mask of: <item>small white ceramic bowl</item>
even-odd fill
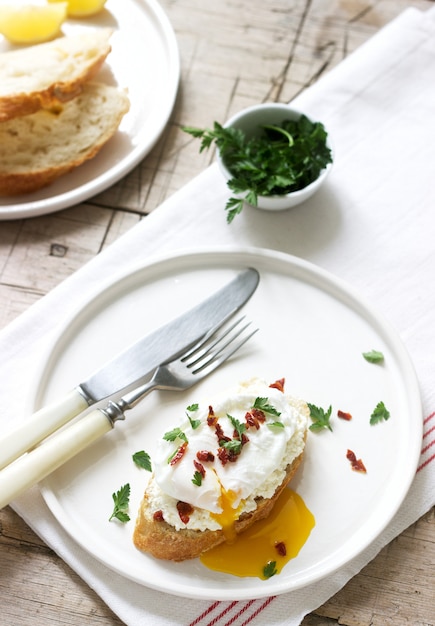
[[[225,123],[224,127],[234,127],[243,130],[248,138],[261,133],[261,126],[267,124],[281,124],[285,119],[298,120],[302,113],[288,105],[276,103],[265,103],[247,108],[236,114]],[[303,189],[285,195],[261,196],[257,198],[257,208],[274,211],[278,211],[291,208],[305,201],[310,197],[323,185],[331,170],[333,163],[329,163],[322,171],[317,179]],[[222,159],[219,150],[217,150],[216,158],[221,172],[228,181],[232,176]],[[333,150],[328,132],[327,145],[331,151],[333,159]],[[242,197],[247,194],[233,194]]]

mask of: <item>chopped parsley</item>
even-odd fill
[[[135,464],[139,467],[151,472],[152,470],[151,460],[149,454],[142,450],[137,452],[132,455],[132,458]]]
[[[365,360],[371,363],[380,363],[384,361],[384,356],[382,352],[375,350],[370,350],[372,351],[362,353],[363,356]]]
[[[243,445],[241,440],[237,439],[233,439],[229,441],[227,441],[223,440],[219,442],[219,445],[223,448],[236,455],[240,454]]]
[[[187,438],[185,434],[182,430],[181,428],[177,427],[170,431],[166,432],[163,437],[164,440],[169,441],[174,441],[178,438],[187,443]]]
[[[390,418],[390,414],[385,406],[384,402],[380,401],[376,406],[371,415],[370,420],[370,425],[374,425],[382,421],[386,421]]]
[[[276,561],[269,561],[263,568],[263,574],[266,579],[268,579],[277,574]]]
[[[197,429],[200,425],[202,420],[198,419],[193,419],[189,414],[190,411],[192,413],[198,411],[199,405],[197,404],[193,404],[189,406],[188,406],[186,410],[186,414],[189,420],[191,426],[193,430]]]
[[[308,407],[309,407],[311,420],[313,421],[309,428],[312,432],[317,432],[323,429],[329,429],[332,433],[332,428],[330,424],[330,419],[332,410],[332,406],[329,407],[325,414],[324,408],[317,407],[313,404],[307,403]]]
[[[123,486],[116,492],[112,494],[112,498],[114,503],[114,507],[111,515],[109,521],[116,518],[123,523],[128,522],[130,519],[128,512],[130,493],[130,484],[128,483]]]
[[[200,486],[202,485],[202,475],[200,471],[195,471],[194,475],[192,479],[192,483],[195,485]]]
[[[267,425],[269,427],[285,428],[285,426],[282,422],[278,421],[273,421],[275,422],[268,422]]]
[[[228,414],[227,415],[227,416],[231,423],[234,429],[237,433],[237,435],[240,439],[242,438],[242,434],[246,431],[246,425],[241,423],[237,419],[232,416]]]
[[[257,397],[254,403],[253,408],[255,408],[263,411],[264,412],[274,416],[279,417],[281,414],[274,406],[270,404],[268,398],[265,398]]]
[[[319,174],[332,160],[331,150],[327,147],[327,134],[323,125],[319,122],[313,122],[303,115],[297,120],[285,120],[278,125],[270,125],[259,127],[260,135],[248,138],[243,130],[232,127],[225,128],[215,121],[212,129],[201,129],[183,126],[183,131],[201,140],[200,152],[211,147],[213,142],[219,150],[222,158],[232,177],[227,183],[229,188],[235,195],[246,194],[245,200],[256,207],[258,196],[284,195],[302,189],[318,178]],[[242,211],[244,198],[231,197],[226,205],[228,223],[232,222],[235,216]]]

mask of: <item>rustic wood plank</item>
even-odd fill
[[[83,624],[120,626],[122,623],[81,579],[39,539],[11,509],[8,507],[0,512],[1,561],[0,576],[0,604],[1,608],[0,623],[5,626],[59,626],[63,624],[70,626],[83,626]]]

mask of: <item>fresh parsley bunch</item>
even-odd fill
[[[278,125],[266,125],[259,128],[259,134],[248,138],[242,129],[231,127],[224,128],[219,122],[214,122],[213,129],[201,129],[183,126],[184,131],[201,140],[200,152],[211,147],[213,142],[219,150],[223,161],[232,176],[227,185],[236,194],[245,194],[245,198],[231,197],[226,205],[228,224],[242,211],[244,199],[251,205],[256,206],[258,196],[284,195],[304,188],[317,179],[321,172],[332,160],[331,150],[327,147],[327,134],[322,123],[309,120],[304,114],[297,120],[286,120]]]

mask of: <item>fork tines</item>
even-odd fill
[[[243,333],[251,326],[251,321],[241,325],[245,318],[244,316],[219,332],[223,325],[221,322],[210,330],[181,360],[187,367],[192,368],[192,373],[202,372],[208,366],[215,368],[226,360],[233,354],[257,332],[258,328],[251,330],[246,334]]]

